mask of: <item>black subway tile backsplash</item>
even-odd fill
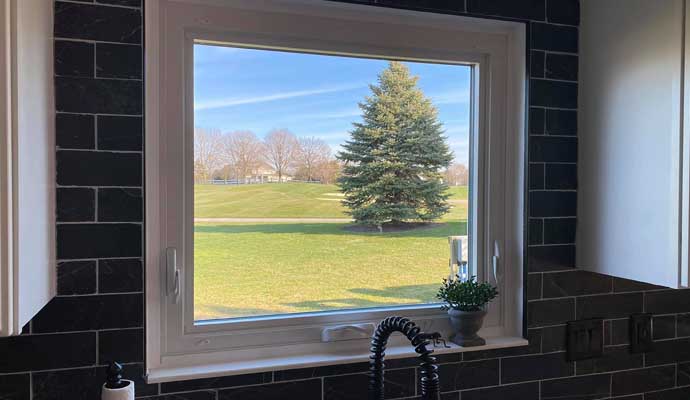
[[[566,191],[531,191],[529,196],[530,206],[529,217],[572,217],[576,215],[577,207],[577,196],[576,192]]]
[[[552,298],[578,296],[595,294],[610,293],[612,290],[612,278],[608,276],[580,270],[572,271],[549,273],[543,274],[543,298]]]
[[[528,326],[532,327],[541,326],[545,326],[562,324],[575,319],[575,300],[572,298],[559,299],[532,301],[528,302]]]
[[[575,267],[575,245],[548,245],[546,246],[531,246],[527,248],[528,260],[528,272],[558,271],[571,269]]]
[[[625,370],[643,367],[643,354],[632,354],[628,346],[618,346],[616,347],[606,347],[601,357],[581,361],[577,361],[576,366],[577,374],[582,375]]]
[[[55,96],[57,112],[65,112],[99,114],[112,114],[141,115],[143,110],[142,99],[142,81],[111,79],[102,79],[66,77],[55,77]]]
[[[89,367],[83,368],[33,373],[33,386],[34,400],[94,400],[100,398],[101,388],[105,380],[107,367]],[[142,364],[124,364],[123,378],[134,381],[136,396],[146,396],[158,394],[158,386],[144,383]]]
[[[60,224],[57,228],[57,256],[59,260],[73,259],[96,258],[132,257],[142,257],[142,224],[112,223],[92,224]]]
[[[161,393],[169,393],[193,391],[208,389],[218,389],[249,385],[255,385],[271,382],[271,373],[256,373],[250,374],[212,378],[198,379],[184,381],[170,382],[161,384]]]
[[[100,115],[97,120],[98,124],[98,149],[103,150],[132,151],[141,151],[143,140],[143,117],[119,116],[108,116]]]
[[[544,178],[545,172],[545,165],[542,163],[533,163],[529,165],[529,189],[534,190],[544,189],[545,177]]]
[[[666,389],[673,387],[675,383],[676,366],[672,365],[664,366],[649,368],[617,372],[612,375],[612,395],[616,396],[640,393]]]
[[[140,259],[102,259],[98,261],[98,285],[100,293],[138,292],[143,290],[143,267]]]
[[[559,325],[557,326],[552,326],[541,328],[542,336],[542,352],[546,353],[562,351],[566,350],[567,342],[567,332],[566,325]]]
[[[208,400],[215,400],[219,397],[216,397],[216,392],[212,391],[199,391],[195,392],[189,392],[172,394],[155,396],[140,398],[143,400]],[[252,397],[247,397],[248,399]]]
[[[677,337],[683,337],[690,336],[690,314],[678,314],[677,317]]]
[[[95,190],[91,188],[58,188],[56,191],[56,218],[58,222],[70,222],[95,221]]]
[[[649,313],[658,314],[683,313],[690,312],[690,290],[669,290],[655,291],[645,294],[645,312]]]
[[[546,164],[545,169],[545,189],[550,190],[573,190],[577,189],[577,164]]]
[[[288,399],[319,400],[323,400],[322,395],[322,379],[311,379],[309,380],[303,380],[262,385],[247,386],[239,388],[220,390],[218,393],[218,400],[247,400],[251,399],[274,400]],[[329,397],[324,398],[329,400]]]
[[[143,220],[143,203],[142,190],[137,188],[100,188],[98,191],[98,221],[103,222],[139,222]]]
[[[539,382],[529,382],[529,383],[506,385],[495,387],[462,391],[461,396],[462,400],[513,400],[517,399],[524,400],[539,400]]]
[[[7,373],[87,366],[95,364],[96,352],[96,332],[83,332],[81,333],[38,335],[28,335],[0,338],[0,374]]]
[[[530,107],[529,112],[529,135],[543,135],[545,132],[545,109],[536,107]]]
[[[545,0],[467,0],[467,12],[474,14],[487,15],[541,21],[545,21]]]
[[[530,162],[563,163],[575,163],[577,160],[577,139],[573,137],[533,136],[530,139],[529,151],[530,155]]]
[[[543,244],[543,220],[541,219],[533,218],[529,219],[528,226],[528,245],[534,245]]]
[[[367,374],[351,374],[347,375],[330,376],[323,379],[323,388],[324,400],[359,400],[367,397],[368,392],[367,388],[368,378]],[[387,370],[384,376],[385,380],[384,393],[386,398],[391,398],[410,397],[415,395],[415,371],[412,367],[407,369]]]
[[[140,186],[142,182],[142,159],[141,154],[133,153],[107,152],[79,151],[70,151],[62,150],[57,152],[57,184],[65,186]]]
[[[536,106],[573,109],[577,108],[577,100],[578,92],[577,83],[561,81],[541,79],[530,79],[530,105]]]
[[[545,77],[547,78],[561,80],[577,81],[578,77],[578,57],[574,55],[547,53],[545,60]]]
[[[30,374],[12,374],[10,375],[0,375],[0,398],[7,400],[31,400],[30,387]]]
[[[450,391],[489,386],[494,386],[499,384],[499,375],[500,371],[498,358],[489,360],[471,361],[457,363],[444,364],[439,367],[439,375],[441,387],[441,391]]]
[[[624,293],[622,294],[613,294],[581,297],[577,298],[577,319],[600,318],[612,319],[615,318],[626,318],[632,314],[642,312],[643,293]]]
[[[676,315],[664,315],[662,316],[654,316],[652,322],[653,320],[653,339],[656,340],[670,339],[676,337]]]
[[[645,395],[645,400],[685,400],[690,399],[690,387],[684,387],[682,388],[670,389],[662,391],[647,393]]]
[[[105,365],[115,361],[122,363],[139,362],[143,362],[144,358],[144,331],[142,327],[135,329],[111,330],[102,331],[98,332],[98,365]]]
[[[576,218],[549,218],[544,220],[543,232],[544,244],[570,244],[575,243],[576,237]]]
[[[513,383],[556,378],[574,375],[574,367],[573,363],[567,361],[565,353],[560,352],[547,354],[505,358],[501,359],[501,383]]]
[[[141,46],[135,45],[130,45],[106,43],[98,43],[96,46],[96,77],[128,79],[142,79],[142,50]]]
[[[54,32],[56,37],[127,43],[142,43],[142,10],[132,8],[106,7],[68,2],[56,1],[55,6],[55,13]]]
[[[57,268],[57,291],[58,295],[91,294],[96,293],[97,283],[96,261],[67,261],[58,263]]]
[[[530,51],[530,76],[534,78],[543,78],[545,73],[544,69],[545,65],[545,53],[542,51]]]
[[[569,110],[547,109],[545,116],[545,128],[548,135],[571,135],[573,136],[577,134],[577,111]]]
[[[531,43],[532,49],[547,50],[559,52],[578,53],[578,43],[579,31],[577,27],[564,26],[541,23],[531,23]]]
[[[58,148],[71,149],[95,149],[95,117],[91,115],[59,113],[56,116],[56,144]]]
[[[607,374],[601,374],[589,376],[565,378],[545,381],[541,383],[541,400],[547,400],[576,399],[601,399],[610,395],[611,383],[611,376]]]
[[[645,353],[645,365],[650,366],[667,364],[679,362],[685,362],[690,361],[690,338],[681,338],[679,339],[656,341],[651,352]]]
[[[579,25],[580,21],[580,4],[579,0],[547,0],[546,7],[547,21],[551,23],[575,25]]]
[[[32,322],[32,333],[80,331],[103,329],[131,328],[143,326],[143,294],[113,294],[111,295],[93,295],[70,297],[56,297],[38,313]]]
[[[94,77],[94,47],[93,43],[57,40],[54,45],[55,69],[55,75],[60,76],[69,76]]]

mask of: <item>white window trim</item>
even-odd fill
[[[491,279],[490,268],[494,242],[500,243],[500,304],[494,322],[480,332],[487,340],[486,347],[438,349],[439,353],[478,350],[523,345],[523,264],[526,55],[525,24],[313,0],[147,0],[145,16],[146,128],[146,365],[149,383],[271,370],[364,361],[368,358],[368,340],[350,340],[322,343],[319,336],[324,327],[346,324],[375,323],[389,315],[400,314],[410,317],[428,331],[449,332],[448,316],[434,305],[296,315],[238,321],[194,324],[190,305],[193,291],[191,261],[192,229],[184,230],[193,221],[192,190],[183,191],[192,179],[191,169],[183,167],[192,155],[187,132],[193,132],[191,96],[192,80],[188,79],[192,66],[191,47],[194,40],[283,48],[394,58],[476,64],[482,76],[474,76],[479,88],[473,91],[477,110],[473,110],[474,138],[486,154],[473,154],[484,167],[473,169],[473,215],[484,221],[472,227],[486,230],[471,232],[480,279]],[[167,294],[166,248],[177,247],[181,268],[181,293],[178,304]],[[394,358],[414,355],[413,348],[394,336],[386,356]]]

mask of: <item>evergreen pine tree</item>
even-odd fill
[[[399,62],[393,62],[378,75],[378,85],[370,85],[371,94],[359,106],[363,113],[361,122],[353,124],[350,140],[346,141],[338,157],[345,165],[338,182],[345,197],[343,202],[357,223],[379,225],[386,223],[396,224],[415,221],[431,221],[439,218],[449,211],[447,186],[442,180],[442,170],[448,167],[453,158],[446,141],[442,125],[437,119],[437,111],[431,102],[417,86],[418,78],[411,75],[407,67]]]

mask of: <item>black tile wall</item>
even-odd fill
[[[155,400],[316,399],[365,399],[367,363],[329,366],[149,385],[143,379],[143,344],[142,145],[143,141],[142,0],[55,1],[56,137],[58,164],[58,296],[39,313],[22,336],[0,339],[0,400],[97,399],[105,374],[105,363],[114,358],[126,363],[125,376],[136,381],[137,398]],[[577,66],[579,2],[575,0],[354,0],[350,2],[522,20],[530,27],[529,172],[528,240],[526,290],[529,346],[442,356],[440,371],[444,400],[624,399],[629,400],[687,399],[690,387],[690,291],[674,291],[646,284],[573,270],[575,264],[577,128]],[[565,358],[565,323],[578,317],[604,316],[604,354],[601,358],[570,363]],[[416,384],[416,360],[390,360],[387,376],[387,398],[414,398],[420,393]],[[628,314],[640,311],[654,313],[654,351],[644,354],[630,354]]]
[[[56,117],[56,144],[58,148],[67,149],[91,149],[95,148],[95,117],[92,115],[60,113]]]

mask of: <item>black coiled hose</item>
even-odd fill
[[[424,334],[417,325],[405,317],[393,316],[385,319],[379,324],[372,338],[370,351],[369,386],[369,399],[374,400],[384,400],[384,361],[386,345],[390,336],[393,332],[401,332],[413,345],[421,360],[420,366],[421,396],[423,400],[440,400],[439,381],[435,357],[431,356],[433,349],[426,348],[430,343],[428,339],[435,338],[439,334]]]

